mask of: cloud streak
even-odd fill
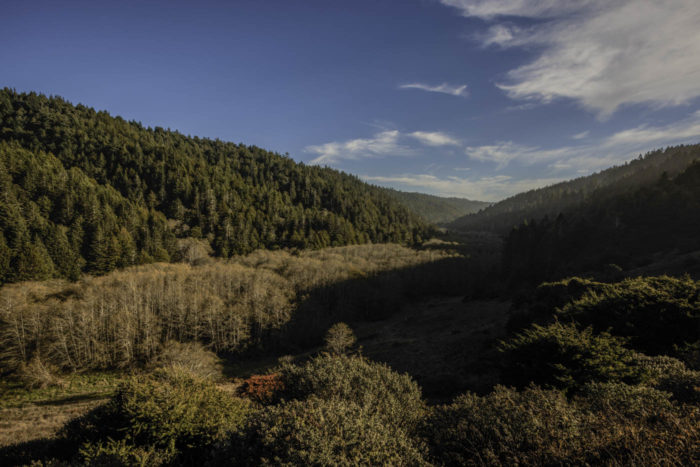
[[[507,73],[507,80],[497,85],[514,99],[528,99],[546,103],[559,98],[572,99],[604,119],[623,105],[642,104],[658,107],[683,104],[700,95],[700,12],[700,2],[693,0],[552,0],[440,0],[443,4],[457,8],[466,16],[480,18],[493,23],[487,33],[478,37],[484,46],[525,47],[540,51],[534,60]],[[535,26],[526,28],[513,27],[511,20],[514,16],[536,21]]]
[[[452,85],[445,83],[438,85],[431,85],[420,83],[411,83],[399,85],[399,89],[416,89],[429,92],[441,93],[465,98],[469,96],[468,87],[466,84],[462,85]]]
[[[435,132],[416,131],[408,134],[408,135],[426,145],[431,146],[459,146],[461,143],[457,140],[446,134],[441,132]]]
[[[408,144],[415,140],[423,145],[435,147],[442,146],[460,146],[461,142],[442,132],[415,131],[411,133],[402,133],[397,130],[386,130],[375,134],[372,138],[360,138],[339,142],[333,142],[317,145],[310,145],[305,148],[305,152],[318,155],[310,162],[317,165],[337,163],[342,160],[354,160],[372,158],[380,158],[398,156],[413,156],[418,154],[418,149]]]
[[[681,120],[668,125],[658,126],[645,125],[620,131],[596,142],[546,149],[518,144],[511,141],[500,142],[496,144],[464,148],[466,155],[472,160],[495,165],[496,170],[502,170],[513,162],[525,167],[540,163],[548,164],[548,168],[555,171],[568,171],[573,174],[587,173],[621,163],[631,158],[633,154],[646,151],[653,147],[659,147],[667,145],[690,144],[700,142],[700,110]],[[574,135],[574,139],[585,140],[589,132]]]
[[[454,176],[440,177],[430,174],[404,174],[395,176],[360,176],[366,181],[377,184],[398,187],[408,190],[418,190],[440,196],[453,196],[484,201],[497,201],[520,192],[560,182],[562,178],[515,179],[507,175],[501,175],[473,178],[458,177]]]

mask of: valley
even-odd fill
[[[634,464],[671,458],[674,465],[693,463],[700,452],[700,265],[699,256],[700,145],[683,145],[650,152],[623,165],[491,203],[399,192],[371,185],[341,171],[302,164],[256,147],[186,136],[160,128],[150,128],[56,98],[4,89],[0,94],[0,343],[0,462],[4,465],[189,465],[201,457],[210,465],[308,464],[479,465],[514,464]]]

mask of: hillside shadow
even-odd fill
[[[492,351],[496,339],[505,327],[504,317],[509,307],[508,303],[492,299],[501,294],[498,278],[499,265],[490,249],[481,245],[478,252],[460,244],[459,249],[467,255],[449,257],[423,264],[380,272],[367,276],[354,278],[303,291],[290,322],[281,329],[268,332],[261,340],[261,345],[242,353],[226,356],[225,374],[230,377],[245,377],[272,369],[280,357],[290,355],[299,363],[323,349],[323,338],[328,329],[337,322],[346,322],[355,330],[364,354],[374,360],[386,363],[396,370],[409,373],[422,385],[428,397],[448,398],[467,389],[480,391],[491,387],[495,381],[490,358],[486,354]],[[435,242],[424,247],[434,250],[456,250],[453,242]]]

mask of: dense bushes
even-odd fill
[[[632,278],[613,283],[604,283],[575,277],[556,282],[540,284],[530,296],[516,304],[518,309],[511,318],[508,327],[511,332],[520,331],[531,323],[548,324],[557,319],[563,322],[575,322],[584,327],[592,326],[594,333],[608,332],[614,335],[628,338],[627,343],[630,348],[652,355],[671,355],[683,358],[692,363],[700,347],[700,283],[688,277],[651,276]]]
[[[407,374],[398,374],[383,364],[372,362],[360,356],[330,355],[323,354],[301,365],[283,364],[279,370],[279,376],[284,388],[279,394],[278,398],[288,400],[297,399],[302,400],[314,397],[325,400],[338,399],[349,402],[379,415],[386,423],[412,430],[424,413],[425,405],[421,397],[420,387]]]
[[[420,396],[420,389],[410,378],[358,356],[321,354],[298,366],[283,362],[273,375],[250,378],[248,396],[261,394],[260,388],[271,390],[253,404],[218,388],[210,381],[179,371],[158,369],[154,375],[129,379],[108,403],[69,423],[62,431],[60,460],[101,465],[232,465],[632,465],[647,464],[694,465],[700,454],[700,406],[677,402],[671,393],[648,386],[609,382],[582,383],[572,398],[560,390],[530,386],[522,390],[498,386],[488,395],[463,394],[447,405],[427,406]],[[651,357],[659,368],[671,368],[678,363]]]
[[[425,425],[425,435],[430,444],[433,460],[440,464],[451,465],[528,465],[555,464],[563,462],[577,451],[582,441],[583,422],[564,396],[558,391],[529,388],[522,392],[498,386],[492,393],[485,397],[468,394],[458,397],[452,404],[435,407]]]
[[[418,386],[409,376],[395,373],[385,365],[372,362],[360,356],[332,355],[324,353],[300,365],[283,362],[272,379],[275,383],[276,397],[259,399],[269,405],[254,417],[246,427],[242,436],[234,437],[232,454],[238,461],[251,464],[296,465],[419,465],[424,463],[422,445],[415,436],[417,426],[427,410]]]
[[[562,389],[566,391],[577,390],[585,383],[594,381],[639,382],[643,376],[640,368],[634,364],[634,353],[624,347],[622,339],[605,334],[594,335],[591,328],[581,330],[574,324],[562,324],[557,322],[548,326],[534,325],[509,341],[502,344],[503,358],[502,379],[504,383],[522,387],[531,382],[548,387]]]
[[[236,456],[238,462],[248,465],[383,465],[412,466],[425,464],[420,445],[414,442],[397,423],[388,423],[381,413],[368,406],[362,406],[348,399],[338,398],[323,399],[313,396],[304,400],[297,400],[266,408],[253,419],[246,430],[246,436],[237,441],[238,450]]]
[[[677,354],[700,341],[700,284],[688,277],[680,278],[662,276],[630,279],[614,284],[599,285],[561,308],[557,314],[564,319],[571,319],[585,326],[592,326],[596,332],[607,331],[619,336],[629,337],[629,346],[648,354]]]
[[[440,465],[690,465],[697,462],[700,451],[700,413],[697,406],[679,406],[670,402],[668,394],[653,389],[616,383],[596,383],[586,385],[581,396],[573,400],[567,400],[561,392],[531,387],[521,391],[498,387],[491,394],[482,397],[470,394],[458,397],[453,404],[435,407],[424,426],[424,434],[430,445],[430,460]]]
[[[201,456],[209,455],[214,446],[224,441],[231,432],[236,430],[242,425],[250,411],[248,403],[216,388],[214,384],[182,371],[166,371],[160,370],[150,377],[133,378],[125,382],[109,403],[70,423],[63,429],[63,436],[72,442],[80,445],[81,456],[85,462],[102,464],[111,462],[128,465],[142,463],[146,465],[201,460]]]

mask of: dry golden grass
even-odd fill
[[[105,402],[105,398],[88,400],[81,400],[69,402],[63,402],[57,401],[53,404],[38,405],[32,404],[26,406],[0,409],[0,446],[7,446],[35,440],[53,437],[60,428],[69,420],[82,415],[97,406]]]

